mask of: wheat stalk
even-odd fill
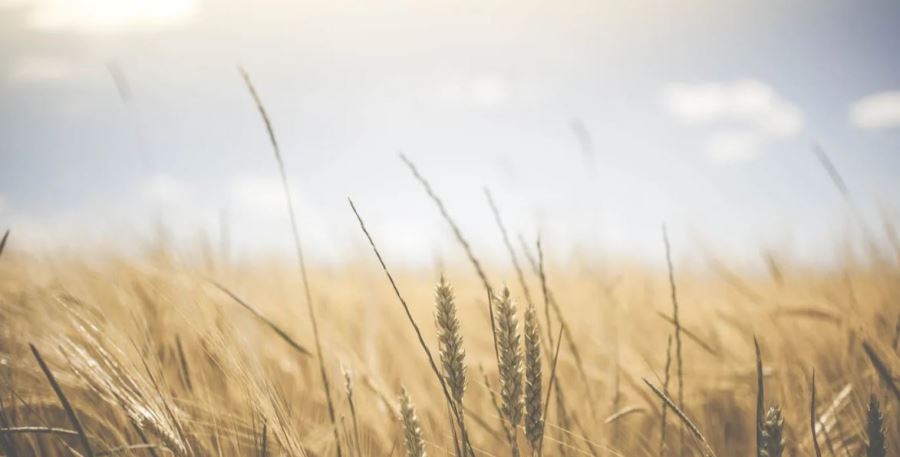
[[[665,255],[668,272],[668,278],[673,309],[673,318],[675,329],[676,355],[677,395],[679,409],[684,409],[684,392],[682,342],[681,334],[682,332],[679,312],[679,305],[673,265],[671,254],[671,249],[665,225],[662,225],[662,232],[665,250]],[[684,435],[684,426],[679,429],[680,443],[680,453],[681,457],[685,456]]]
[[[668,396],[669,390],[672,346],[672,337],[670,334],[667,339],[667,343],[666,358],[664,372],[664,378],[662,388],[664,393]],[[663,400],[661,410],[660,437],[660,456],[664,456],[666,452],[667,422],[666,416],[668,407],[667,403]]]
[[[407,457],[426,457],[427,455],[421,427],[416,412],[415,407],[406,389],[402,388],[400,399],[400,420],[404,435],[404,439],[407,451]]]
[[[447,384],[436,363],[431,351],[425,341],[422,333],[418,325],[412,315],[408,304],[401,294],[397,285],[373,239],[352,200],[348,198],[348,202],[360,226],[370,245],[398,300],[403,308],[407,318],[413,328],[419,343],[425,353],[433,373],[438,379],[444,396],[449,406],[454,417],[460,422],[463,412],[457,408],[449,391]],[[468,441],[465,445],[468,449],[472,449]]]
[[[867,419],[866,430],[867,434],[866,453],[866,457],[886,457],[885,433],[883,421],[879,403],[874,394],[870,396],[867,409]]]
[[[463,412],[463,398],[467,382],[466,378],[465,355],[456,306],[452,289],[450,285],[442,275],[435,289],[435,299],[436,305],[435,318],[438,336],[438,350],[445,379],[453,401],[459,414],[456,421],[459,428],[466,456],[472,452],[467,446],[468,440],[468,435]]]
[[[874,349],[867,341],[862,341],[863,348],[866,354],[879,376],[898,401],[900,401],[900,388],[894,380],[894,377],[889,368]]]
[[[4,233],[4,234],[0,240],[0,254],[1,256],[5,248],[10,231],[8,228]]]
[[[526,309],[523,328],[524,340],[525,378],[525,391],[524,395],[525,409],[525,435],[531,446],[533,455],[538,455],[541,448],[540,443],[543,435],[544,423],[542,408],[542,373],[540,340],[540,329],[534,305],[530,303]]]
[[[342,457],[342,450],[339,437],[334,405],[332,399],[329,379],[325,367],[315,311],[306,268],[305,259],[300,238],[298,224],[294,209],[283,160],[274,132],[272,125],[262,102],[248,74],[244,69],[239,67],[239,70],[264,122],[271,143],[278,167],[292,230],[293,240],[301,275],[301,280],[306,301],[309,318],[313,331],[322,382],[335,441],[337,457]]]
[[[484,192],[490,207],[496,223],[500,231],[509,256],[524,294],[525,298],[528,303],[532,303],[531,295],[525,277],[514,248],[511,243],[508,233],[500,215],[499,210],[494,201],[492,195],[488,189],[484,187]]]
[[[522,416],[522,397],[523,393],[522,376],[522,351],[515,305],[510,297],[508,288],[504,287],[499,297],[495,298],[495,305],[497,312],[497,338],[499,354],[498,368],[500,377],[500,390],[501,410],[509,428],[509,440],[513,457],[518,457],[519,453],[516,438],[516,432]]]
[[[703,446],[703,452],[706,457],[715,457],[715,454],[710,445],[697,426],[690,419],[682,409],[678,407],[670,397],[655,386],[646,379],[642,379],[648,387],[649,386],[654,393],[667,404],[681,421],[688,429],[699,443]]]
[[[757,457],[763,457],[764,453],[764,445],[762,428],[764,419],[764,391],[763,368],[759,343],[754,335],[754,344],[756,359],[756,377],[757,381],[756,412],[755,419],[756,433]]]
[[[459,244],[462,246],[470,262],[475,269],[478,276],[486,290],[491,291],[493,290],[480,262],[474,254],[469,243],[463,235],[459,227],[450,215],[442,201],[433,190],[428,182],[418,170],[411,160],[401,153],[399,157],[407,166],[416,179],[421,184],[428,195],[438,208],[443,218],[447,222]]]
[[[355,445],[358,457],[362,457],[361,443],[359,431],[358,419],[353,395],[354,393],[353,377],[350,368],[341,366],[345,382],[344,385],[349,407],[351,412],[353,429]]]
[[[763,444],[762,455],[766,457],[781,457],[784,449],[785,444],[783,434],[783,419],[780,407],[776,406],[772,406],[768,410],[764,421],[761,428],[762,442]]]
[[[439,353],[444,374],[452,397],[457,404],[461,406],[466,386],[465,352],[463,346],[463,341],[460,331],[460,325],[457,315],[457,310],[452,289],[450,285],[442,274],[435,290],[435,297],[436,307],[435,318],[438,336]]]

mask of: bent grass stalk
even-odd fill
[[[302,284],[307,305],[308,315],[312,326],[323,387],[326,398],[329,415],[331,421],[337,456],[342,457],[342,450],[339,435],[334,405],[332,400],[329,379],[325,367],[316,317],[314,304],[312,298],[299,231],[283,160],[274,132],[272,125],[260,97],[250,79],[249,74],[239,66],[239,70],[264,122],[273,150],[279,171],[292,231],[294,245],[299,266]]]

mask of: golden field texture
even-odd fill
[[[0,258],[0,449],[3,455],[349,456],[527,455],[582,456],[813,456],[893,456],[900,450],[898,320],[900,312],[900,271],[891,252],[863,263],[848,256],[839,269],[811,269],[772,257],[768,270],[745,272],[715,261],[705,268],[674,265],[679,326],[674,325],[672,293],[667,270],[613,262],[541,263],[536,251],[518,253],[522,276],[504,264],[483,265],[495,298],[490,309],[484,283],[467,263],[446,269],[392,270],[405,310],[374,257],[365,257],[339,268],[310,267],[308,280],[321,346],[320,362],[299,269],[292,263],[179,262],[162,250],[139,258],[102,254],[91,256],[39,256],[10,249]],[[699,431],[700,439],[652,388],[667,394]],[[432,367],[411,322],[416,323],[436,365]],[[757,370],[753,336],[759,341],[761,371]],[[758,378],[764,386],[763,408],[758,410]],[[323,386],[322,368],[328,384],[334,422]]]

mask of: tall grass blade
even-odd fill
[[[320,372],[332,427],[338,457],[342,457],[342,452],[334,406],[332,399],[329,379],[325,367],[313,300],[308,279],[304,255],[300,239],[299,230],[282,156],[274,132],[272,125],[262,102],[248,74],[244,69],[239,67],[239,70],[264,122],[273,150],[279,171],[292,231],[294,245],[298,262],[310,321],[312,326]]]

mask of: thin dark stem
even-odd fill
[[[64,409],[68,417],[79,437],[87,457],[94,457],[94,453],[90,445],[89,441],[80,421],[75,411],[69,402],[61,387],[52,373],[49,367],[45,362],[37,349],[33,344],[29,344],[32,352],[39,365],[52,387]]]
[[[553,347],[554,343],[551,327],[552,327],[550,308],[550,303],[545,271],[544,266],[544,256],[540,238],[536,242],[536,246],[538,254],[538,273],[541,285],[544,303],[545,319],[547,327],[547,336],[550,347]]]
[[[874,349],[868,342],[864,341],[862,344],[865,352],[879,376],[889,389],[898,401],[900,401],[900,390],[894,380],[893,375],[887,365],[883,362]]]
[[[264,106],[247,73],[239,67],[240,72],[265,124],[277,163],[283,187],[292,230],[293,239],[297,257],[310,321],[312,326],[321,376],[334,436],[338,457],[342,457],[342,450],[339,437],[334,405],[332,400],[329,379],[326,372],[313,300],[310,288],[302,245],[300,239],[298,225],[294,209],[283,160],[272,126]]]
[[[484,192],[490,207],[496,223],[502,235],[503,240],[512,263],[516,272],[518,280],[525,296],[526,300],[529,304],[533,303],[531,295],[522,269],[517,256],[509,238],[507,230],[503,222],[498,209],[489,190],[485,187]]]
[[[672,337],[670,334],[667,339],[666,361],[664,370],[663,391],[667,396],[669,392],[670,375],[671,361]],[[666,418],[667,414],[667,404],[664,400],[662,405],[661,420],[660,443],[660,456],[664,456],[666,449],[667,422]]]
[[[249,312],[255,317],[275,332],[285,342],[299,353],[305,356],[313,355],[304,347],[298,343],[286,333],[287,332],[279,327],[270,320],[264,316],[252,306],[240,298],[224,286],[214,281],[210,281],[211,284],[227,295],[233,300]]]
[[[1,256],[5,248],[10,231],[8,228],[4,233],[3,237],[0,240],[0,254]]]
[[[360,225],[360,227],[367,239],[374,253],[389,281],[396,296],[400,302],[408,319],[416,334],[419,343],[426,355],[431,368],[440,383],[443,394],[450,407],[454,417],[459,422],[462,412],[458,410],[450,394],[445,381],[437,365],[431,352],[426,343],[419,327],[412,315],[409,307],[406,301],[402,296],[394,279],[374,242],[352,200],[348,198],[350,206]],[[463,444],[469,449],[469,453],[475,455],[470,444],[467,442]]]
[[[678,403],[680,408],[684,408],[683,383],[683,360],[682,349],[681,326],[679,314],[679,306],[673,264],[671,256],[671,249],[665,224],[662,227],[662,232],[665,249],[666,262],[668,271],[668,278],[673,308],[673,317],[675,328],[676,356],[676,367],[677,385]],[[684,427],[680,427],[680,453],[681,457],[685,456],[684,437]]]
[[[763,447],[762,425],[764,418],[764,412],[765,404],[763,368],[760,349],[758,341],[754,335],[754,343],[756,358],[757,390],[756,403],[756,431],[757,457],[763,457]]]
[[[560,345],[562,337],[562,327],[561,325],[557,340],[552,363],[551,374],[548,384],[548,388],[544,403],[544,411],[545,417],[549,417],[550,395],[553,390],[556,379],[556,371],[558,363],[558,358],[560,349]],[[541,455],[543,442],[543,436],[539,444],[538,455]]]
[[[426,192],[438,208],[442,216],[448,224],[453,232],[455,237],[463,248],[466,254],[476,271],[485,288],[490,291],[493,290],[487,277],[479,261],[475,256],[468,241],[466,240],[458,226],[447,211],[442,201],[435,193],[426,179],[421,175],[416,167],[406,156],[401,153],[399,157],[405,163],[416,178],[424,188]]]

